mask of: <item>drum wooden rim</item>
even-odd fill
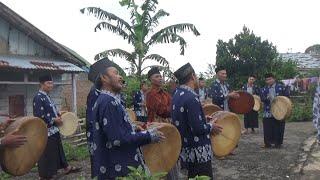
[[[262,104],[261,99],[258,95],[253,95],[254,101],[254,103],[253,110],[258,112],[261,108]]]
[[[147,166],[152,174],[154,174],[160,172],[168,172],[173,168],[177,161],[179,157],[181,150],[182,143],[180,134],[177,128],[171,124],[167,123],[158,123],[163,125],[164,127],[161,128],[160,131],[163,132],[166,138],[163,142],[153,144],[149,144],[142,147],[143,156]]]
[[[218,111],[222,111],[222,109],[218,106],[214,104],[205,104],[203,107],[203,111],[206,116],[208,116]]]

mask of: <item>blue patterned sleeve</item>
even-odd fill
[[[135,109],[139,109],[140,105],[139,104],[140,100],[140,96],[138,92],[136,92],[134,96],[134,105]]]
[[[120,144],[121,146],[126,147],[131,146],[138,147],[150,143],[152,134],[147,131],[135,132],[131,130],[128,130],[128,128],[125,128],[125,123],[130,123],[124,121],[122,112],[118,110],[116,106],[111,103],[106,103],[106,106],[103,111],[103,118],[100,118],[99,122],[103,128],[103,132],[105,133],[107,137],[109,142],[115,142]]]
[[[267,89],[266,88],[262,88],[261,91],[260,97],[262,102],[267,103],[271,101],[267,98],[268,94]]]
[[[46,124],[49,124],[50,123],[48,119],[46,118],[44,108],[44,100],[41,99],[41,96],[37,95],[36,95],[33,100],[33,115],[36,117],[40,118],[44,120]]]
[[[220,88],[217,85],[213,84],[212,87],[212,100],[213,104],[223,104],[225,98],[227,98],[223,95],[224,94],[220,92]]]
[[[261,89],[257,86],[253,86],[255,87],[254,90],[255,91],[254,94],[258,95],[259,97],[261,93]]]
[[[209,134],[212,128],[211,124],[207,123],[205,118],[203,115],[200,103],[198,102],[196,98],[189,98],[191,99],[187,101],[185,107],[187,111],[187,124],[191,127],[191,131],[192,131],[194,135],[204,135]],[[184,109],[180,109],[180,111],[184,111]]]

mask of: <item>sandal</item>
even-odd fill
[[[80,167],[75,167],[71,166],[69,170],[63,174],[67,175],[73,173],[75,173],[80,172],[82,168]]]

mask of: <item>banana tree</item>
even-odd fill
[[[158,0],[145,0],[140,6],[136,4],[134,0],[121,0],[120,5],[130,10],[131,15],[130,22],[128,22],[116,15],[97,7],[89,7],[79,10],[84,14],[92,15],[100,20],[101,20],[94,29],[96,31],[103,30],[107,30],[121,37],[134,47],[134,51],[131,52],[118,48],[106,50],[96,55],[94,60],[99,60],[105,57],[112,59],[111,57],[119,57],[124,59],[129,62],[134,69],[136,76],[140,78],[144,70],[148,69],[151,66],[143,66],[145,62],[150,61],[156,62],[167,69],[170,69],[168,60],[164,57],[158,54],[148,54],[149,48],[157,44],[172,43],[179,43],[180,49],[180,54],[184,56],[185,49],[187,45],[186,40],[179,34],[187,31],[191,32],[196,36],[200,35],[200,34],[194,25],[189,23],[175,24],[164,28],[154,33],[154,29],[159,25],[159,19],[170,15],[164,9],[157,10]]]

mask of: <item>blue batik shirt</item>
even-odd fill
[[[145,165],[142,154],[139,147],[150,143],[153,135],[149,130],[147,131],[136,132],[136,127],[132,124],[128,114],[125,109],[125,108],[121,103],[120,96],[115,95],[107,91],[101,91],[101,92],[93,107],[93,141],[91,149],[93,153],[93,158],[94,174],[97,175],[98,179],[112,179],[116,177],[120,177],[125,176],[129,173],[128,166],[138,167],[140,164],[148,173],[148,169]]]
[[[140,91],[137,91],[134,96],[134,109],[136,116],[140,116],[145,117],[147,116],[146,109],[144,106],[141,105],[145,102],[145,96],[141,89]]]
[[[90,91],[87,97],[87,101],[86,116],[86,131],[87,139],[89,147],[91,147],[92,143],[92,132],[94,127],[93,123],[94,119],[93,114],[93,107],[100,93],[100,90],[99,90],[94,87],[90,90]],[[90,154],[92,155],[92,153],[90,150]]]
[[[314,125],[317,130],[317,137],[319,141],[320,139],[320,87],[319,85],[316,89],[316,90],[313,102],[313,121]]]
[[[59,115],[57,108],[53,101],[51,99],[46,92],[39,90],[37,94],[34,96],[33,103],[33,115],[42,119],[47,124],[48,132],[48,137],[59,132],[59,130],[57,126],[56,126],[54,122],[54,118],[58,117]]]
[[[286,90],[286,89],[283,85],[278,83],[275,83],[271,86],[267,86],[263,88],[262,88],[260,96],[261,98],[261,100],[264,104],[264,112],[263,117],[266,118],[272,118],[273,116],[271,112],[271,103],[273,99],[277,96],[289,96],[289,94]]]
[[[222,109],[226,111],[229,111],[228,102],[228,98],[227,96],[231,90],[229,85],[226,82],[222,83],[217,79],[212,83],[212,85],[210,91],[210,96],[212,99],[212,103],[219,106]]]
[[[203,112],[201,104],[197,94],[189,87],[184,85],[177,88],[172,100],[172,123],[176,126],[180,133],[182,141],[182,148],[180,158],[183,162],[192,163],[202,163],[206,162],[211,161],[213,156],[211,142],[210,137],[210,133],[212,129],[212,125],[206,122],[205,116]]]

